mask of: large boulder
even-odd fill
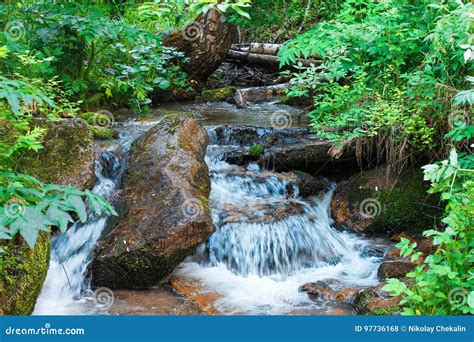
[[[422,171],[406,171],[398,175],[391,173],[387,167],[383,166],[376,169],[362,172],[355,175],[338,183],[331,203],[332,215],[337,226],[342,229],[347,229],[359,233],[365,233],[370,235],[389,236],[405,231],[412,235],[420,235],[422,231],[429,229],[438,223],[443,213],[437,196],[427,194],[429,184],[423,181]]]
[[[134,144],[124,178],[121,200],[117,207],[120,219],[103,237],[100,242],[90,269],[94,286],[106,286],[110,288],[129,288],[140,289],[152,286],[172,272],[174,268],[200,244],[205,241],[214,231],[208,202],[210,189],[210,179],[204,158],[208,140],[206,133],[194,119],[173,119],[164,121],[153,128]]]
[[[19,160],[15,171],[32,175],[44,182],[65,185],[71,184],[78,188],[83,189],[91,187],[95,182],[94,171],[95,150],[93,145],[92,134],[86,122],[79,119],[67,119],[56,122],[50,122],[45,120],[37,121],[35,125],[45,128],[46,132],[43,141],[44,148],[38,152],[30,152],[23,155]],[[50,234],[42,231],[35,246],[32,250],[18,234],[13,240],[0,243],[5,251],[0,264],[0,314],[13,315],[27,315],[32,312],[48,270],[50,257]]]

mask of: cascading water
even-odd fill
[[[242,120],[241,116],[264,123],[268,121],[268,113],[248,110],[242,112],[228,111],[228,104],[217,104],[215,110],[208,106],[210,120],[203,123],[215,125],[207,127],[210,143],[206,159],[210,170],[212,185],[210,202],[214,224],[217,230],[206,243],[199,247],[197,253],[179,265],[172,276],[199,283],[201,291],[219,294],[213,302],[214,309],[226,314],[322,314],[330,312],[335,307],[326,300],[314,300],[298,290],[301,285],[310,282],[325,281],[336,290],[348,287],[363,287],[378,284],[376,274],[381,258],[369,250],[387,247],[382,243],[333,229],[329,209],[333,188],[318,197],[303,199],[295,182],[285,174],[261,170],[257,164],[251,163],[244,167],[225,162],[227,156],[234,156],[254,145],[270,142],[286,145],[297,143],[299,138],[313,139],[306,128],[296,128],[276,130],[272,128],[257,128],[250,126],[219,126],[220,121]],[[53,237],[50,267],[33,314],[99,314],[107,313],[132,314],[195,313],[196,308],[166,289],[159,288],[148,291],[116,291],[116,303],[108,310],[98,307],[87,277],[87,268],[91,261],[93,250],[106,226],[108,218],[91,216],[87,224],[76,224],[66,233]],[[97,182],[93,191],[109,199],[116,194],[131,143],[157,121],[127,123],[121,127],[120,138],[115,145],[104,147],[101,158],[96,162]],[[257,109],[275,110],[280,107],[273,103],[260,105]],[[252,126],[257,123],[244,121]]]
[[[219,146],[214,143],[234,142],[233,137],[224,139],[215,135],[215,127],[210,127],[209,132],[211,143],[208,150],[207,162],[210,169],[212,183],[210,201],[214,223],[217,229],[206,244],[200,247],[197,254],[180,265],[173,275],[192,281],[197,281],[208,291],[219,293],[220,297],[214,305],[224,313],[255,314],[275,314],[325,311],[327,303],[313,301],[297,290],[304,283],[325,280],[333,281],[336,287],[362,287],[377,284],[376,271],[381,259],[368,253],[373,242],[333,228],[329,209],[333,189],[318,197],[306,199],[300,198],[298,186],[284,175],[260,170],[256,164],[251,164],[244,168],[224,162],[223,146]],[[240,148],[240,143],[226,148]]]
[[[33,314],[39,315],[48,314],[89,314],[98,313],[98,306],[89,304],[94,300],[86,274],[90,263],[93,250],[106,226],[107,218],[95,216],[91,214],[86,224],[75,223],[66,233],[55,236],[52,240],[50,266]],[[124,125],[120,138],[117,143],[103,150],[100,157],[96,161],[95,169],[96,181],[93,192],[109,200],[113,199],[124,171],[128,152],[132,143],[146,128],[135,124],[130,123]]]

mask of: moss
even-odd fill
[[[367,315],[386,315],[386,316],[390,315],[394,315],[402,310],[400,306],[401,305],[396,305],[390,307],[374,309],[374,310],[367,312]]]
[[[43,142],[44,148],[37,153],[32,151],[22,155],[16,167],[16,171],[31,175],[46,183],[71,184],[81,188],[88,188],[92,186],[94,181],[93,169],[95,156],[91,148],[93,139],[92,133],[89,127],[84,121],[75,119],[64,120],[59,123],[55,123],[44,121],[34,124],[47,129]],[[90,179],[85,179],[87,173],[89,173]],[[88,167],[91,172],[85,172]]]
[[[443,214],[443,211],[439,204],[439,197],[426,193],[429,187],[428,183],[423,181],[423,175],[421,170],[417,171],[403,172],[397,180],[387,176],[378,170],[374,170],[359,175],[350,180],[349,202],[354,203],[360,203],[366,199],[376,199],[380,204],[380,211],[374,218],[374,227],[378,227],[398,231],[405,231],[417,235],[421,234],[424,230],[429,229],[438,223]]]
[[[264,147],[263,144],[258,144],[251,146],[248,151],[249,155],[254,156],[258,156],[262,155],[264,151]]]
[[[25,243],[21,240],[10,241],[2,243],[6,253],[2,255],[2,262],[0,266],[0,288],[1,310],[3,314],[12,315],[29,315],[33,311],[36,300],[47,273],[50,257],[50,234],[43,231],[40,235],[34,248],[32,249]]]
[[[219,101],[224,101],[229,98],[231,98],[235,95],[236,91],[236,87],[226,87],[222,88],[206,90],[202,91],[201,95],[196,98],[197,103],[198,102]]]
[[[118,132],[115,130],[110,128],[97,126],[90,125],[90,128],[95,139],[103,140],[114,139],[118,137]]]
[[[99,123],[104,122],[102,123],[107,123],[111,121],[111,119],[108,114],[102,113],[90,112],[86,112],[78,115],[78,117],[84,120],[90,125],[96,125]]]

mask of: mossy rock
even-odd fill
[[[94,138],[100,140],[106,140],[113,139],[117,138],[119,134],[118,133],[117,131],[111,128],[97,126],[91,125],[90,128],[92,132]]]
[[[258,156],[262,155],[264,151],[264,147],[263,144],[258,144],[251,146],[248,151],[248,154],[251,156]]]
[[[52,183],[64,185],[72,185],[80,189],[91,188],[95,182],[94,167],[96,154],[93,146],[92,133],[87,123],[81,119],[67,119],[54,122],[43,120],[37,120],[33,125],[47,129],[43,141],[43,149],[38,152],[31,151],[22,155],[18,161],[14,171],[31,175],[46,183]],[[1,256],[3,261],[0,265],[0,298],[1,308],[0,313],[12,315],[29,315],[32,311],[48,270],[50,257],[50,234],[42,231],[34,248],[30,248],[18,234],[12,241],[5,241],[0,244],[7,252]]]
[[[210,89],[202,91],[201,95],[196,98],[197,103],[198,102],[212,102],[225,101],[230,98],[233,98],[236,92],[236,88],[234,87],[223,87],[225,88],[211,89]]]
[[[312,105],[312,101],[311,98],[305,97],[294,97],[286,95],[279,101],[279,105],[280,104],[297,107],[303,107]]]
[[[439,202],[439,196],[428,194],[429,183],[423,181],[423,174],[421,170],[414,170],[406,171],[397,176],[390,174],[385,166],[380,168],[360,173],[339,184],[334,194],[331,205],[333,216],[337,224],[354,231],[378,235],[395,234],[403,232],[418,236],[424,231],[438,225],[443,215],[443,209]]]
[[[34,248],[32,250],[18,235],[14,240],[0,243],[5,250],[5,252],[2,256],[3,263],[0,263],[0,295],[1,311],[6,315],[28,315],[32,313],[38,296],[41,289],[48,270],[50,257],[50,234],[43,231],[40,235]]]
[[[402,311],[402,309],[400,305],[396,305],[392,306],[384,308],[380,308],[367,312],[367,315],[374,316],[391,316],[396,315]]]
[[[84,120],[90,125],[98,126],[102,124],[99,123],[109,123],[111,120],[111,116],[105,113],[95,112],[86,112],[78,115],[78,119],[79,118]]]
[[[96,152],[93,146],[93,135],[89,126],[84,120],[78,119],[65,119],[57,122],[51,122],[47,120],[39,120],[34,123],[35,126],[41,127],[46,129],[46,133],[43,139],[43,148],[38,152],[30,151],[22,155],[18,160],[15,171],[31,175],[46,183],[56,183],[64,185],[71,185],[81,189],[91,188],[95,181],[94,168]]]

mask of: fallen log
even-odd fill
[[[234,44],[231,46],[231,50],[233,50],[252,53],[270,55],[277,55],[277,54],[283,45],[281,44],[258,43],[250,43],[246,44]]]
[[[240,62],[248,63],[253,64],[267,65],[278,68],[280,58],[277,56],[264,54],[260,54],[241,51],[234,50],[230,49],[228,53],[228,61],[236,60]],[[313,65],[322,65],[323,61],[315,59],[296,59],[295,63],[301,63],[302,66],[309,67]]]

